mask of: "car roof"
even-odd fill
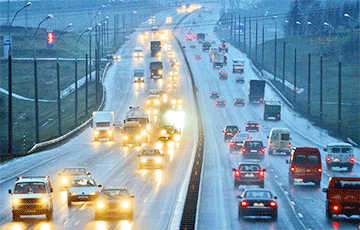
[[[255,189],[256,188],[252,189],[246,189],[245,188],[244,193],[250,191],[265,192],[270,192],[272,195],[272,192],[268,189],[263,189],[259,188]]]
[[[236,125],[226,125],[225,128],[230,127],[234,127],[238,128],[238,126]]]
[[[260,123],[257,121],[247,121],[247,123]]]
[[[235,98],[235,100],[245,100],[245,98],[242,98],[239,97]]]
[[[45,177],[40,176],[28,177],[21,177],[21,176],[17,179],[16,183],[29,182],[39,182],[48,183],[49,181],[49,176],[43,176]]]
[[[88,176],[76,176],[71,178],[73,179],[71,180],[85,179],[90,179],[94,180],[92,177]]]
[[[330,143],[326,145],[329,147],[353,147],[351,144],[347,143]]]
[[[238,166],[239,164],[239,166],[242,165],[255,165],[260,167],[261,169],[261,166],[259,164],[251,162],[239,162]]]

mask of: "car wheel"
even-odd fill
[[[238,188],[240,184],[238,182],[234,181],[234,188],[237,189]]]
[[[101,215],[95,212],[95,219],[97,220],[101,220],[102,219]]]
[[[243,215],[241,211],[240,212],[240,208],[238,212],[238,217],[239,219],[243,219]]]
[[[268,149],[270,150],[268,150],[269,155],[273,155],[273,150]]]
[[[14,212],[13,211],[12,216],[13,221],[19,221],[20,219],[20,214],[18,212]]]
[[[46,220],[49,221],[53,218],[53,210],[49,210],[51,211],[47,211],[45,215],[46,215]]]
[[[333,219],[333,215],[328,207],[326,209],[326,218],[329,220]]]
[[[278,219],[278,215],[277,212],[272,215],[272,220],[275,221]]]
[[[71,206],[72,204],[72,202],[70,198],[68,198],[68,206]]]
[[[321,181],[316,181],[314,182],[316,187],[320,187]]]

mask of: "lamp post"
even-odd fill
[[[69,23],[60,33],[56,42],[58,42],[59,41],[61,36],[65,31],[67,29],[71,27],[72,27],[73,24],[71,23]]]
[[[345,17],[346,17],[355,22],[359,25],[360,25],[360,22],[357,20],[351,17],[349,14],[345,13],[344,16]]]
[[[22,10],[31,5],[31,2],[28,2],[28,3],[17,11],[14,16],[10,24],[9,25],[9,41],[10,41],[8,53],[8,154],[12,154],[12,106],[12,65],[11,46],[11,27],[18,13]]]
[[[272,19],[274,20],[275,24],[275,34],[274,49],[274,82],[276,79],[276,71],[277,55],[277,21],[276,23],[277,16],[273,16]]]
[[[303,34],[302,33],[302,26],[301,22],[297,21],[296,20],[296,24],[299,25],[300,25],[300,31],[299,35]]]
[[[92,47],[91,31],[90,29],[89,38],[89,65],[90,81],[91,81],[92,65],[92,49],[91,45]],[[91,26],[91,25],[93,21],[97,16],[101,15],[101,12],[98,11],[92,18],[90,22],[90,28]],[[101,7],[99,10],[102,9]]]
[[[39,23],[35,32],[33,36],[34,40],[34,78],[35,96],[35,120],[36,138],[36,143],[38,143],[40,142],[39,129],[39,117],[38,98],[38,89],[37,70],[36,51],[36,35],[38,30],[42,23],[43,23],[48,20],[53,18],[53,16],[54,15],[50,14]]]

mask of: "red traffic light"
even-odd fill
[[[53,45],[54,39],[53,32],[48,32],[47,37],[47,44],[49,45]]]

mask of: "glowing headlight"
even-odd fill
[[[172,142],[168,142],[168,147],[170,148],[174,148],[174,143]]]
[[[159,74],[162,74],[162,70],[159,70]]]
[[[126,136],[122,137],[126,140],[128,139],[128,136]]]
[[[150,100],[147,100],[147,104],[151,103],[150,102]]]
[[[48,202],[48,199],[44,197],[44,198],[41,199],[41,202],[44,203]]]
[[[150,130],[151,126],[150,128],[150,125],[147,125],[146,128],[148,130]]]
[[[146,159],[142,159],[141,162],[145,162],[144,163],[148,161]]]
[[[68,179],[66,178],[62,178],[61,181],[62,184],[67,184],[68,183]]]
[[[134,51],[133,56],[136,57],[137,55],[136,51],[135,53]]]
[[[147,113],[150,114],[151,114],[151,110],[147,110]]]
[[[177,133],[174,137],[175,140],[178,141],[180,140],[180,135],[178,134]]]
[[[164,135],[166,132],[166,130],[161,130],[161,134]]]
[[[138,81],[138,77],[135,77],[135,81]]]
[[[138,141],[141,137],[142,136],[136,136],[136,138]]]
[[[176,100],[174,99],[172,99],[171,102],[172,104],[176,104]]]
[[[154,101],[155,104],[159,104],[160,103],[160,99],[159,101],[158,99]]]
[[[19,204],[20,200],[16,198],[12,200],[14,204]]]
[[[99,193],[95,191],[93,191],[89,193],[91,194],[89,195],[97,195]]]
[[[75,192],[70,193],[71,196],[74,196],[78,194]]]
[[[110,136],[112,134],[112,130],[107,130],[107,132]]]
[[[97,205],[98,209],[99,207],[100,209],[105,207],[105,204],[102,202],[98,202]]]
[[[146,130],[143,130],[141,133],[141,135],[144,135],[142,136],[146,135]]]
[[[181,104],[182,102],[181,98],[180,100],[179,98],[178,103]]]
[[[130,204],[129,203],[128,201],[125,201],[121,203],[121,207],[124,208],[128,208]]]
[[[155,162],[156,161],[158,163],[159,163],[163,160],[160,158],[156,158]]]
[[[156,114],[158,113],[158,110],[153,110],[153,113]]]
[[[95,135],[98,135],[99,133],[98,129],[97,131],[96,129],[94,132]]]
[[[163,145],[163,143],[161,142],[157,142],[156,147],[157,149],[161,149]]]

